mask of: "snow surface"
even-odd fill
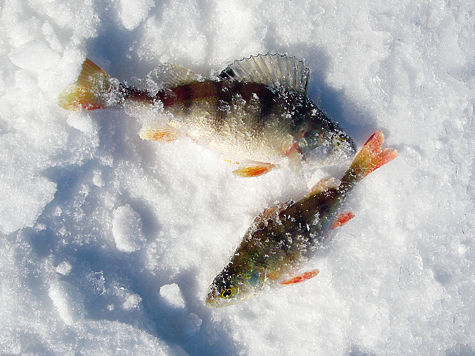
[[[475,275],[474,208],[475,8],[472,0],[309,1],[239,0],[118,0],[114,1],[4,0],[0,9],[0,198],[0,353],[12,355],[475,355]],[[305,59],[312,72],[310,95],[329,116],[341,123],[360,146],[377,128],[386,133],[388,145],[399,150],[398,159],[369,176],[354,192],[349,204],[357,216],[339,231],[313,262],[322,272],[314,279],[229,308],[209,309],[203,303],[209,283],[225,264],[255,215],[270,205],[302,194],[326,172],[307,173],[303,178],[285,167],[253,180],[233,176],[232,167],[216,154],[186,139],[166,144],[149,143],[139,138],[140,121],[121,110],[70,113],[56,106],[59,92],[75,81],[86,55],[123,82],[144,87],[147,74],[162,62],[178,63],[206,76],[216,73],[235,59],[266,52],[286,53]]]

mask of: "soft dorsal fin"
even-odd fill
[[[305,66],[304,62],[290,56],[278,54],[269,54],[253,56],[236,61],[221,72],[219,76],[222,79],[231,79],[246,82],[252,82],[264,84],[270,86],[282,87],[286,89],[306,95],[307,93],[310,75],[310,69]]]
[[[148,79],[160,86],[160,87],[171,88],[187,84],[198,81],[202,81],[203,79],[201,76],[186,68],[180,65],[166,63],[160,66],[154,70],[148,75]]]
[[[250,230],[252,230],[256,228],[262,228],[262,224],[267,225],[268,221],[277,218],[280,213],[287,208],[294,202],[291,201],[286,201],[288,202],[280,203],[269,208],[267,208],[258,215],[255,218],[251,226]]]

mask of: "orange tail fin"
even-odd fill
[[[86,59],[82,66],[81,72],[75,84],[65,90],[61,93],[57,104],[64,109],[69,110],[92,110],[104,108],[117,104],[121,94],[121,85],[117,80],[113,79],[90,59]]]
[[[384,135],[381,131],[377,131],[369,138],[361,150],[355,158],[350,168],[351,174],[353,174],[358,180],[364,178],[365,176],[396,158],[398,154],[396,150],[389,148],[382,150],[382,145],[384,141]]]

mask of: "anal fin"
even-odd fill
[[[233,171],[233,173],[239,176],[246,177],[256,177],[261,175],[267,173],[272,170],[275,166],[274,164],[266,163],[258,163],[260,164],[251,165],[243,167]]]
[[[290,285],[300,283],[310,279],[313,278],[319,274],[319,270],[317,269],[316,269],[312,271],[307,271],[297,276],[283,282],[280,283],[283,285]]]
[[[354,213],[350,211],[350,212],[343,213],[336,217],[331,226],[330,225],[330,230],[340,227],[347,223],[350,220],[355,217],[355,214]]]
[[[176,140],[181,136],[180,131],[176,129],[169,125],[165,124],[160,126],[144,126],[141,130],[139,134],[142,139],[155,141],[160,142],[170,142]]]

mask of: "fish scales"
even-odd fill
[[[145,96],[139,91],[135,90],[128,93],[124,99],[139,98],[150,103],[157,101],[163,103],[164,108],[174,114],[174,121],[187,125],[190,132],[194,135],[209,139],[220,137],[221,148],[215,141],[214,146],[223,150],[238,141],[245,151],[250,151],[258,144],[262,152],[268,149],[270,156],[276,149],[283,150],[282,146],[287,147],[293,143],[293,134],[302,124],[304,113],[310,110],[310,102],[296,93],[287,93],[280,90],[271,90],[266,85],[254,83],[244,83],[233,81],[224,81],[216,82],[207,80],[202,82],[196,82],[158,92],[155,97]]]

